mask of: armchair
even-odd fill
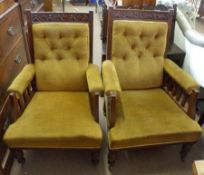
[[[168,24],[164,21],[168,19],[168,12],[155,12],[119,9],[109,10],[109,19],[107,60],[103,62],[102,71],[105,93],[106,113],[108,122],[109,154],[109,164],[111,169],[115,161],[116,151],[123,149],[127,149],[169,144],[184,143],[181,152],[181,157],[183,160],[192,145],[200,138],[201,132],[201,128],[194,119],[195,115],[195,107],[197,91],[199,87],[197,83],[185,72],[170,60],[165,58],[165,51],[167,47],[168,37]],[[151,16],[154,20],[148,19]]]
[[[87,149],[92,151],[92,159],[96,164],[99,159],[99,154],[101,146],[102,134],[99,123],[99,97],[103,91],[103,87],[98,67],[92,63],[92,43],[93,21],[93,12],[86,13],[33,13],[27,11],[29,49],[31,54],[31,63],[25,66],[21,73],[17,76],[8,89],[12,103],[12,109],[14,114],[12,118],[12,122],[7,129],[3,137],[4,141],[13,152],[19,162],[24,162],[22,149]]]

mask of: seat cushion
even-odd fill
[[[187,116],[167,94],[161,89],[153,89],[149,90],[123,91],[121,94],[121,104],[122,110],[118,113],[116,125],[109,131],[110,148],[115,149],[153,145],[177,143],[188,142],[193,142],[199,139],[201,133],[201,129],[199,125],[193,120]]]
[[[88,93],[84,92],[37,92],[34,96],[22,115],[15,123],[10,125],[6,132],[4,136],[4,140],[7,145],[12,148],[18,147],[23,148],[100,148],[102,137],[101,129],[98,123],[94,119],[92,115],[90,110],[89,99]]]

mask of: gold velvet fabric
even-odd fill
[[[142,89],[160,87],[162,83],[163,75],[163,66],[164,58],[163,58],[166,46],[166,41],[168,25],[164,22],[138,21],[118,20],[113,21],[112,40],[112,56],[111,58],[115,66],[117,72],[121,87],[123,90]]]
[[[183,87],[184,90],[189,94],[191,93],[193,89],[199,89],[199,85],[198,84],[188,73],[183,70],[177,65],[175,63],[168,59],[165,59],[164,65],[164,69],[168,74],[169,75],[182,87]]]
[[[34,65],[30,64],[29,64],[27,65],[26,65],[18,75],[13,81],[11,85],[8,87],[8,91],[11,92],[15,92],[19,95],[16,96],[19,98],[23,93],[26,88],[33,78],[35,74],[35,70]]]
[[[101,146],[102,135],[101,130],[99,124],[95,122],[94,118],[91,112],[88,93],[84,92],[36,92],[34,96],[20,118],[14,123],[10,125],[6,132],[4,136],[4,140],[7,145],[12,148],[78,148],[100,148]]]
[[[88,85],[89,92],[96,92],[96,91],[101,93],[102,95],[103,91],[103,84],[100,76],[99,67],[97,65],[91,64],[90,64],[87,69],[86,73]]]
[[[103,62],[102,67],[102,71],[103,81],[105,90],[105,94],[106,93],[113,91],[118,92],[118,93],[122,91],[121,90],[120,84],[116,70],[114,65],[111,60],[107,60]]]
[[[185,114],[167,94],[160,88],[155,89],[139,90],[131,91],[133,90],[125,91],[121,91],[121,109],[117,113],[117,121],[114,127],[110,129],[109,134],[110,149],[116,149],[136,147],[161,144],[177,143],[188,142],[193,142],[199,139],[201,135],[201,128],[198,124]]]
[[[82,23],[62,23],[59,22],[55,23],[43,23],[33,24],[33,31],[34,49],[37,89],[43,91],[64,91],[68,90],[75,91],[87,90],[86,71],[88,66],[89,58],[89,29],[88,24]]]

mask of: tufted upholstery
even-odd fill
[[[163,77],[163,66],[164,54],[166,46],[166,42],[167,32],[168,27],[167,23],[162,22],[140,21],[115,20],[113,23],[112,40],[112,60],[116,68],[120,83],[123,90],[152,88],[161,86]]]
[[[123,149],[135,148],[180,143],[184,143],[181,152],[182,160],[186,154],[186,148],[191,146],[193,142],[197,141],[201,137],[202,129],[197,122],[193,120],[194,114],[194,109],[196,101],[196,93],[197,83],[189,76],[185,73],[171,61],[164,59],[166,49],[167,41],[168,22],[170,18],[163,19],[161,23],[160,12],[146,11],[145,10],[138,14],[136,10],[124,9],[109,9],[108,17],[110,18],[108,22],[108,39],[107,60],[103,62],[102,69],[105,94],[105,103],[107,120],[109,148],[108,161],[111,168],[114,164],[116,151]],[[145,21],[140,21],[145,17]],[[169,10],[168,15],[171,15]]]
[[[96,163],[98,162],[102,140],[102,134],[99,122],[99,98],[103,91],[103,84],[100,75],[100,68],[96,65],[92,64],[93,20],[93,12],[85,13],[50,13],[46,12],[34,13],[26,11],[28,26],[28,41],[32,64],[26,65],[16,78],[12,82],[8,89],[12,102],[10,106],[12,116],[11,121],[3,133],[2,138],[7,147],[11,148],[12,155],[20,155],[15,157],[20,161],[24,160],[22,149],[49,149],[53,148],[74,149],[89,149],[92,153],[92,160]]]
[[[89,31],[88,24],[78,23],[61,23],[45,23],[33,24],[34,51],[35,61],[36,78],[37,86],[38,90],[50,91],[61,90],[67,90],[76,91],[87,90],[86,74],[86,70],[88,66],[89,58]]]

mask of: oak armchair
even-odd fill
[[[13,110],[14,114],[12,118],[12,122],[6,131],[4,137],[4,141],[15,155],[19,162],[23,162],[24,160],[22,149],[88,149],[92,151],[92,160],[96,163],[99,159],[99,153],[101,146],[102,134],[99,123],[99,97],[103,91],[102,80],[101,82],[98,66],[92,64],[93,12],[86,13],[32,13],[27,10],[28,32],[28,38],[31,57],[31,64],[26,65],[20,74],[16,78],[9,87],[10,97],[12,101]]]
[[[165,58],[165,51],[167,47],[168,37],[168,20],[169,12],[147,11],[135,10],[113,9],[109,11],[107,60],[103,62],[102,71],[105,93],[106,113],[108,120],[109,158],[110,169],[115,161],[115,155],[118,150],[169,144],[185,143],[180,154],[183,160],[192,143],[198,140],[201,134],[201,128],[194,119],[195,115],[195,107],[197,91],[199,87],[197,83],[185,72],[169,59]]]

